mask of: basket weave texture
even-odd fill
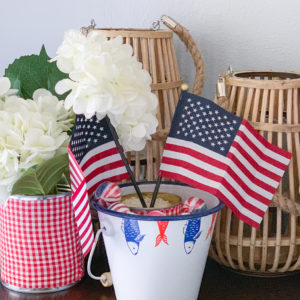
[[[293,157],[289,166],[265,216],[259,229],[255,229],[237,219],[228,208],[223,209],[217,219],[215,231],[210,252],[210,256],[220,263],[234,269],[252,273],[279,274],[289,271],[300,270],[300,192],[299,188],[300,168],[300,73],[288,72],[258,71],[243,71],[220,75],[226,84],[226,97],[216,98],[216,102],[231,112],[250,121],[254,127],[270,142],[292,153]]]

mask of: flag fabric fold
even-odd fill
[[[215,195],[229,207],[237,217],[253,227],[258,228],[291,158],[291,153],[277,147],[266,140],[251,126],[249,122],[230,113],[209,100],[183,91],[180,98],[173,120],[170,132],[163,153],[159,176],[172,178]]]
[[[71,183],[73,208],[77,225],[83,253],[85,257],[91,249],[94,238],[89,203],[89,198],[95,190],[99,184],[105,181],[116,182],[130,177],[127,172],[107,123],[106,119],[98,120],[96,116],[88,119],[83,115],[77,115],[69,146],[69,163]]]

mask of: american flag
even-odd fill
[[[211,101],[183,91],[180,98],[174,117],[169,135],[167,139],[158,176],[172,178],[215,195],[229,207],[238,218],[252,226],[258,228],[291,158],[292,154],[269,143],[246,121],[226,111]]]
[[[106,119],[98,120],[96,116],[87,119],[82,115],[77,115],[69,147],[69,164],[70,170],[73,206],[84,256],[88,254],[92,246],[93,240],[93,234],[88,195],[92,194],[100,183],[105,181],[116,182],[129,177],[123,162],[117,148],[107,123]]]

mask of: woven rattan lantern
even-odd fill
[[[182,83],[173,42],[173,32],[177,35],[187,48],[191,55],[196,69],[194,82],[192,91],[196,94],[200,95],[203,90],[205,65],[200,52],[195,42],[187,29],[176,22],[171,18],[163,15],[160,20],[171,30],[137,29],[131,29],[119,28],[121,29],[107,28],[103,29],[95,28],[95,23],[93,20],[90,26],[82,28],[83,32],[87,33],[91,30],[96,30],[109,39],[119,36],[123,37],[123,42],[132,45],[134,54],[142,64],[143,68],[149,72],[152,78],[152,90],[157,96],[159,101],[158,114],[158,118],[159,124],[156,133],[152,136],[152,140],[148,141],[144,151],[127,153],[127,158],[134,170],[136,181],[154,181],[157,177],[157,172],[159,168],[165,141],[169,132],[171,122],[179,97],[181,91],[181,87],[188,89],[187,84]],[[95,231],[99,228],[98,216],[92,208],[92,213],[93,223]]]
[[[158,114],[158,119],[159,123],[157,131],[152,137],[152,141],[147,142],[146,150],[141,152],[135,152],[127,153],[127,158],[134,167],[135,176],[137,180],[146,180],[150,181],[156,179],[164,144],[170,129],[172,119],[179,97],[182,81],[179,70],[173,42],[173,31],[182,40],[191,54],[195,65],[196,71],[193,89],[193,93],[200,95],[204,84],[204,63],[199,50],[187,29],[182,26],[169,17],[162,16],[161,21],[171,30],[135,29],[93,29],[98,31],[107,38],[113,38],[119,36],[123,37],[124,43],[132,45],[134,54],[142,64],[143,68],[150,72],[152,79],[152,90],[157,96],[159,101]]]
[[[259,229],[257,230],[237,219],[228,208],[224,209],[218,217],[210,252],[210,256],[220,263],[233,269],[260,275],[280,275],[284,272],[300,270],[300,197],[299,193],[300,163],[300,73],[263,71],[259,72],[248,71],[244,72],[230,72],[219,77],[219,85],[225,84],[227,96],[216,98],[216,102],[237,115],[249,120],[256,129],[270,142],[293,153],[293,158],[275,195]]]

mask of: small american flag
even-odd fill
[[[106,119],[98,120],[96,116],[87,119],[82,115],[77,115],[69,147],[69,162],[70,170],[73,206],[84,256],[88,254],[92,246],[93,240],[93,234],[88,195],[92,194],[100,183],[105,181],[116,182],[129,177],[123,162],[117,148],[107,123]]]
[[[177,107],[163,154],[159,175],[181,181],[215,195],[222,201],[243,221],[254,227],[258,228],[271,200],[277,188],[291,157],[290,153],[275,146],[266,141],[248,122],[226,111],[211,101],[183,91]]]

